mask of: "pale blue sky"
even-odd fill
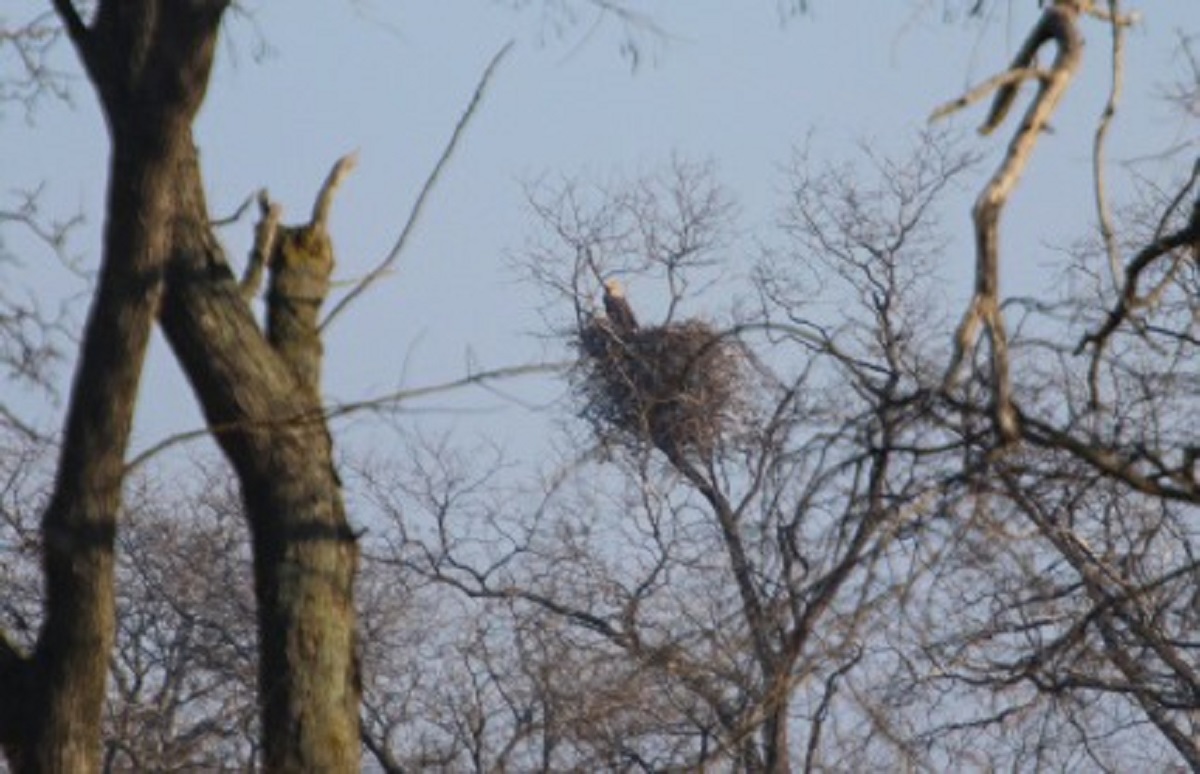
[[[942,19],[943,0],[818,0],[811,14],[781,22],[777,3],[697,0],[640,4],[668,35],[662,39],[643,38],[645,59],[634,73],[619,53],[620,31],[608,22],[593,29],[587,16],[558,36],[546,26],[537,1],[521,12],[483,0],[433,2],[300,0],[258,5],[255,24],[232,17],[198,132],[213,213],[227,214],[252,191],[265,184],[293,220],[303,219],[330,164],[345,151],[359,149],[362,161],[336,202],[333,229],[342,280],[358,277],[385,255],[488,59],[510,38],[517,40],[396,273],[367,294],[329,331],[326,385],[330,398],[358,399],[405,384],[418,386],[463,375],[468,350],[486,367],[541,358],[536,293],[520,283],[505,257],[531,233],[520,182],[545,173],[606,177],[649,170],[677,154],[714,161],[721,177],[740,201],[745,234],[768,227],[780,203],[781,165],[810,132],[818,154],[846,160],[861,139],[895,152],[906,147],[934,107],[1003,67],[1037,16],[1034,0],[1006,4],[989,24]],[[1051,255],[1046,246],[1072,240],[1092,218],[1088,143],[1107,88],[1107,30],[1089,21],[1085,67],[1006,218],[1006,289],[1036,283]],[[47,102],[29,125],[10,108],[0,124],[0,172],[5,190],[46,182],[45,204],[58,215],[81,209],[89,219],[71,246],[94,269],[99,237],[106,145],[93,97],[80,81],[73,108]],[[1197,127],[1169,111],[1156,92],[1183,71],[1171,57],[1177,31],[1198,31],[1195,0],[1146,0],[1144,24],[1130,35],[1126,103],[1112,139],[1114,159],[1126,159],[1197,138]],[[144,383],[135,447],[200,422],[190,395],[159,338]],[[5,279],[78,292],[83,286],[34,250]],[[962,245],[945,273],[949,298],[965,297],[972,256]],[[241,265],[252,226],[248,220],[222,232],[235,267]],[[1003,130],[995,137],[966,139],[993,160],[1008,137]],[[954,230],[964,234],[977,180],[960,197]],[[967,133],[980,122],[982,107],[951,119]],[[541,390],[514,384],[509,391],[543,397],[562,390],[552,383]],[[476,392],[467,405],[498,407],[498,398]],[[252,56],[262,36],[273,52],[261,61]],[[61,67],[78,70],[64,48]],[[520,415],[510,429],[534,426]],[[18,0],[17,8],[37,9],[42,4]],[[5,233],[11,248],[23,242]]]

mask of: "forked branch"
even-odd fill
[[[1159,236],[1139,251],[1125,267],[1120,298],[1099,328],[1082,339],[1076,349],[1076,355],[1093,346],[1092,381],[1093,402],[1097,400],[1096,376],[1100,358],[1109,339],[1118,328],[1131,317],[1136,310],[1153,306],[1189,252],[1192,263],[1200,263],[1200,196],[1196,196],[1187,224],[1178,230]],[[1139,295],[1139,288],[1142,275],[1163,258],[1169,258],[1172,262],[1163,281],[1147,294]],[[1169,218],[1200,179],[1200,160],[1197,160],[1189,180],[1168,207],[1165,217]]]
[[[944,379],[944,388],[947,392],[957,385],[965,362],[975,347],[981,328],[987,332],[991,353],[991,382],[994,404],[994,422],[1002,442],[1012,442],[1020,437],[1020,429],[1012,395],[1007,336],[999,298],[999,218],[1028,163],[1037,140],[1045,129],[1078,68],[1082,53],[1082,41],[1076,28],[1078,16],[1091,5],[1081,0],[1059,0],[1046,10],[1026,40],[1010,68],[1009,73],[1023,73],[1032,67],[1037,52],[1047,41],[1054,41],[1059,51],[1046,78],[1041,78],[1039,91],[1012,139],[1002,163],[980,194],[973,209],[976,238],[976,278],[974,295],[956,333],[952,357]],[[981,133],[986,134],[997,128],[1010,110],[1023,76],[993,78],[992,83],[1001,84]]]
[[[385,258],[336,303],[320,324],[320,331],[324,329],[360,295],[379,279],[390,271],[403,252],[422,214],[425,204],[458,146],[460,140],[482,101],[495,70],[514,45],[510,41],[496,53],[485,69],[467,107],[461,116],[446,146],[422,188],[394,245]],[[336,187],[336,182],[331,174],[330,182]]]

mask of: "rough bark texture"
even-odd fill
[[[190,125],[205,93],[222,3],[102,2],[89,28],[67,1],[54,3],[97,91],[109,125],[112,147],[99,285],[90,310],[69,403],[55,488],[43,519],[46,615],[32,654],[20,654],[0,636],[0,742],[14,771],[78,772],[99,770],[101,714],[109,656],[114,636],[113,548],[127,446],[147,342],[159,299],[163,269],[180,204],[173,183],[178,168],[194,155]]]
[[[260,635],[260,699],[263,715],[264,766],[270,771],[357,771],[360,751],[358,712],[360,689],[357,670],[353,581],[357,564],[357,545],[346,519],[329,436],[320,408],[317,378],[321,358],[315,319],[333,261],[327,237],[292,228],[279,238],[269,262],[272,272],[270,302],[271,339],[262,334],[203,217],[179,233],[168,271],[161,321],[166,334],[240,480],[253,538]],[[178,184],[194,192],[198,217],[204,210],[198,169]]]
[[[310,228],[289,230],[272,259],[271,337],[262,334],[235,282],[211,231],[191,126],[205,93],[225,0],[103,0],[86,23],[69,0],[53,1],[100,97],[112,137],[112,155],[102,267],[69,406],[56,489],[44,517],[46,617],[33,654],[21,653],[0,632],[0,743],[14,771],[73,772],[99,771],[101,714],[114,628],[113,547],[128,438],[147,341],[156,312],[241,483],[254,541],[261,648],[260,679],[265,767],[273,771],[357,772],[359,766],[358,683],[352,586],[357,562],[357,546],[347,524],[319,397],[320,346],[315,315],[328,286],[333,254],[324,231],[325,196]]]
[[[329,290],[329,279],[333,264],[333,247],[323,229],[305,227],[285,229],[270,260],[271,278],[268,294],[268,311],[267,328],[268,340],[293,371],[301,388],[319,394],[320,370],[323,348],[317,332],[319,308]]]

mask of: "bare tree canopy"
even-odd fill
[[[1114,163],[1110,147],[1125,110],[1127,45],[1146,18],[1120,0],[1048,0],[1017,14],[1015,4],[972,0],[911,4],[974,30],[1021,17],[1008,57],[974,66],[960,93],[911,107],[914,124],[836,156],[804,143],[776,166],[773,209],[764,215],[718,164],[682,154],[629,175],[547,173],[524,185],[523,242],[506,256],[521,291],[500,293],[512,307],[541,296],[540,356],[495,368],[468,354],[460,372],[432,384],[372,385],[366,397],[326,396],[325,353],[367,295],[384,296],[450,168],[515,43],[493,46],[383,255],[356,277],[339,266],[334,217],[370,162],[356,153],[322,160],[328,175],[307,182],[304,222],[294,223],[262,182],[229,220],[212,216],[196,128],[231,19],[254,25],[253,10],[225,0],[57,0],[31,16],[0,19],[0,102],[31,118],[47,98],[95,96],[108,130],[107,189],[93,275],[69,254],[81,216],[51,217],[38,184],[0,194],[0,381],[0,532],[0,747],[12,772],[240,770],[349,771],[1200,771],[1200,316],[1200,159],[1193,131],[1171,146],[1142,149],[1151,163]],[[671,27],[631,2],[499,3],[538,16],[539,35],[583,40],[605,28],[637,70],[673,41]],[[130,452],[149,350],[157,327],[203,416],[202,426]],[[1084,227],[1066,243],[1041,237],[1023,195],[1064,146],[1091,176],[1067,201],[1044,197],[1032,205]],[[81,325],[6,275],[34,252],[80,274],[91,306]],[[1198,33],[1183,29],[1164,39],[1178,67],[1155,84],[1162,109],[1193,127],[1200,110]],[[485,410],[422,413],[428,402],[470,389],[522,408],[526,432],[545,435],[534,456],[488,429]],[[383,329],[361,328],[352,355],[389,375]],[[821,28],[820,3],[775,2],[775,22]],[[1090,125],[1066,120],[1075,93],[1104,84]],[[1037,260],[1038,280],[1006,294],[1001,280]],[[28,407],[62,398],[61,433]],[[250,244],[244,262],[229,257],[222,238],[240,228]],[[525,399],[510,386],[532,380],[552,398]],[[212,439],[212,451],[176,452],[193,439]],[[59,70],[68,48],[83,80]],[[67,389],[55,369],[64,361],[76,369]]]

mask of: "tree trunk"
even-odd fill
[[[359,757],[359,696],[352,589],[358,549],[346,521],[317,387],[321,351],[314,318],[322,297],[304,300],[312,309],[282,327],[269,344],[240,295],[210,228],[191,128],[207,87],[217,33],[228,0],[102,0],[87,24],[69,0],[52,0],[104,105],[113,147],[101,278],[88,323],[71,399],[55,491],[44,518],[47,615],[33,655],[21,654],[0,632],[0,743],[15,771],[86,772],[99,770],[101,718],[108,661],[114,636],[113,547],[127,444],[149,332],[156,312],[242,485],[254,542],[261,650],[260,685],[266,769],[277,771],[357,772]],[[279,302],[296,302],[288,288],[326,288],[332,253],[326,266],[301,265],[312,275],[297,282],[281,275]],[[327,247],[322,221],[318,243]]]
[[[787,774],[791,771],[788,726],[789,703],[785,697],[770,709],[770,713],[763,725],[762,730],[764,753],[765,771],[769,774]]]
[[[174,185],[177,170],[194,154],[190,126],[205,93],[221,7],[199,2],[161,6],[155,2],[101,4],[91,27],[86,27],[69,2],[61,0],[55,4],[95,86],[108,121],[112,145],[100,279],[89,314],[70,398],[54,490],[42,520],[46,615],[33,653],[26,658],[0,637],[0,740],[14,771],[79,772],[99,770],[101,719],[109,657],[114,637],[113,549],[127,446],[149,334],[158,305],[163,271],[179,204]]]
[[[322,414],[316,381],[321,356],[315,313],[326,288],[331,259],[327,238],[313,241],[324,248],[301,255],[298,263],[272,258],[272,272],[315,271],[309,258],[326,259],[324,290],[311,278],[295,284],[273,275],[270,303],[303,310],[284,325],[273,324],[269,342],[255,321],[207,223],[198,168],[176,184],[189,191],[197,206],[187,228],[177,229],[175,250],[168,268],[161,319],[165,333],[187,375],[220,444],[238,474],[253,538],[260,646],[259,688],[263,722],[264,764],[268,771],[358,771],[360,752],[358,713],[361,690],[357,668],[353,583],[357,565],[357,544],[346,520],[338,477],[333,467],[330,437]],[[306,292],[302,299],[279,290],[298,285]],[[293,246],[291,229],[279,243]],[[277,323],[282,313],[272,308],[271,319]]]
[[[73,385],[54,492],[43,518],[46,617],[32,662],[26,713],[19,715],[27,726],[20,735],[24,751],[15,757],[16,767],[52,771],[85,771],[97,768],[100,721],[108,659],[114,636],[113,551],[126,451],[147,342],[156,309],[171,206],[172,158],[141,158],[133,149],[114,148],[108,207],[109,216],[100,284],[85,329],[83,350]]]

